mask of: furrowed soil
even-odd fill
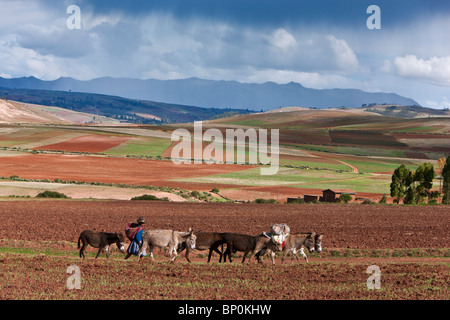
[[[220,164],[202,165],[194,169],[192,164],[181,164],[177,165],[170,161],[148,160],[125,158],[114,158],[90,156],[67,155],[55,154],[27,154],[14,157],[14,161],[5,157],[0,157],[0,176],[6,176],[17,175],[22,178],[45,179],[53,180],[57,178],[64,180],[74,180],[90,182],[123,183],[127,184],[154,185],[161,185],[168,186],[166,180],[181,178],[198,177],[232,172],[245,170],[254,167],[234,164]]]
[[[0,299],[205,299],[256,299],[260,300],[329,299],[449,299],[450,264],[448,242],[449,208],[445,206],[427,206],[415,207],[403,206],[320,204],[313,205],[285,204],[232,204],[182,203],[138,201],[78,201],[33,200],[29,201],[0,201],[0,218],[2,222],[0,229]],[[97,259],[92,258],[98,250],[88,247],[86,260],[79,259],[76,244],[80,232],[86,229],[122,233],[127,224],[136,220],[139,215],[147,219],[146,229],[163,229],[186,230],[190,227],[197,231],[234,232],[252,234],[268,231],[273,223],[287,223],[293,232],[313,231],[324,234],[322,254],[308,252],[309,264],[302,261],[291,264],[290,259],[282,266],[278,256],[274,267],[266,257],[264,264],[257,264],[253,258],[249,264],[241,264],[241,254],[237,253],[233,263],[217,263],[217,256],[213,256],[211,264],[206,263],[207,251],[197,251],[191,264],[187,263],[182,253],[175,263],[169,263],[163,251],[157,251],[155,264],[147,257],[138,262],[135,257],[125,260],[120,252],[114,249],[108,262],[103,254]],[[368,278],[367,267],[375,264],[381,268],[381,290],[368,290],[366,283]],[[81,290],[67,289],[67,267],[77,265],[81,271]]]
[[[113,136],[93,135],[87,135],[68,140],[58,143],[37,147],[32,149],[39,150],[57,150],[73,152],[90,152],[88,153],[102,152],[109,149],[117,146],[124,143],[130,139],[129,137],[117,137]]]

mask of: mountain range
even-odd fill
[[[42,112],[45,106],[58,107],[79,113],[90,114],[93,121],[95,117],[102,116],[129,123],[148,124],[180,123],[206,120],[235,115],[240,114],[245,114],[254,112],[248,109],[214,108],[205,108],[201,107],[157,102],[146,100],[131,99],[110,95],[91,93],[51,90],[4,88],[0,86],[0,96],[2,101],[15,101],[25,104],[41,106]],[[1,114],[9,113],[13,109],[0,105],[0,123],[2,120]],[[36,118],[30,115],[25,118]],[[18,113],[23,113],[22,110]]]
[[[127,78],[117,78],[105,77],[88,80],[77,80],[72,78],[64,77],[49,81],[41,80],[34,77],[27,77],[7,79],[0,77],[0,87],[14,89],[29,89],[67,91],[111,95],[132,99],[157,101],[165,103],[212,108],[251,109],[249,110],[266,111],[282,107],[295,106],[314,108],[329,108],[344,107],[353,108],[360,107],[365,104],[390,104],[411,106],[419,104],[414,100],[394,93],[374,92],[367,92],[356,89],[315,89],[307,88],[298,83],[292,82],[285,84],[278,84],[273,82],[257,83],[242,83],[234,81],[220,81],[191,78],[175,80],[163,80],[151,79],[143,80]]]

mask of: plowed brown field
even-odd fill
[[[17,156],[12,160],[7,157],[0,157],[0,176],[18,175],[22,178],[45,179],[53,180],[57,178],[64,180],[75,180],[89,182],[121,183],[139,185],[172,186],[166,182],[171,179],[205,176],[245,170],[253,167],[249,166],[226,164],[213,164],[207,165],[181,164],[177,165],[170,161],[146,160],[127,158],[116,158],[72,155],[50,154],[28,154]]]
[[[0,282],[0,299],[232,299],[449,299],[448,284],[450,277],[448,249],[449,208],[444,206],[407,207],[403,206],[358,205],[236,204],[168,203],[137,201],[35,201],[0,201],[0,271],[3,276]],[[269,230],[271,224],[283,222],[288,224],[293,232],[314,231],[324,234],[324,251],[322,255],[310,254],[310,264],[300,263],[281,265],[279,259],[274,267],[266,260],[262,266],[253,262],[243,266],[238,258],[231,264],[218,264],[216,256],[208,265],[204,256],[197,256],[191,265],[181,258],[173,264],[168,263],[168,258],[159,252],[154,263],[145,257],[140,263],[133,258],[125,261],[120,253],[114,251],[108,263],[103,256],[96,260],[92,258],[93,248],[87,250],[92,254],[83,261],[77,257],[76,241],[80,232],[85,229],[122,232],[127,223],[134,221],[142,214],[148,221],[146,228],[162,228],[185,230],[190,227],[197,231],[235,232],[253,234]],[[334,257],[333,252],[343,253],[353,251],[387,252],[391,250],[418,250],[424,253],[444,250],[444,255],[419,257],[372,256],[359,258],[345,255]],[[377,264],[382,272],[382,288],[378,290],[367,290],[367,266]],[[82,290],[66,289],[67,267],[74,264],[81,268]]]
[[[130,139],[129,137],[121,137],[101,135],[87,135],[67,140],[63,142],[41,146],[32,149],[39,150],[53,150],[73,152],[87,152],[92,153],[101,152],[117,146],[124,143]]]
[[[1,222],[0,239],[8,239],[62,241],[76,241],[80,232],[88,228],[104,231],[118,231],[122,232],[127,223],[136,220],[139,215],[147,218],[147,228],[165,228],[183,230],[190,227],[198,231],[233,232],[255,234],[268,230],[273,223],[287,223],[294,232],[313,231],[326,234],[325,246],[333,248],[354,248],[365,249],[388,248],[444,248],[448,246],[449,240],[450,210],[445,206],[430,206],[416,207],[396,206],[321,204],[316,205],[274,204],[167,203],[138,201],[28,201],[10,202],[0,202],[0,218]]]

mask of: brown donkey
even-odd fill
[[[86,230],[81,233],[79,237],[77,246],[80,250],[79,254],[80,258],[84,258],[85,256],[84,252],[87,246],[90,245],[95,248],[99,248],[99,249],[95,258],[99,258],[98,257],[104,248],[106,254],[106,258],[109,259],[109,246],[114,243],[115,243],[121,252],[124,253],[124,236],[120,233],[111,233],[88,230]],[[80,249],[80,242],[82,245]]]
[[[275,251],[281,251],[281,245],[276,244],[269,238],[262,233],[255,236],[244,234],[230,233],[226,233],[222,236],[224,237],[224,242],[227,246],[224,256],[224,262],[226,262],[226,257],[228,256],[230,262],[232,263],[231,254],[236,251],[244,252],[242,263],[244,263],[248,254],[250,253],[249,260],[260,251],[263,249],[271,249]],[[257,255],[258,262],[262,262],[258,256]],[[216,242],[217,247],[221,242]]]
[[[207,262],[209,263],[211,258],[212,252],[214,251],[218,253],[220,258],[219,257],[219,262],[221,262],[223,253],[224,233],[208,232],[195,232],[196,237],[196,241],[195,250],[199,250],[201,251],[205,250],[209,250],[208,258]],[[181,242],[178,246],[177,252],[180,253],[185,249],[186,249],[185,257],[188,262],[191,262],[189,255],[192,250],[188,245],[187,247],[185,242]],[[222,243],[222,252],[217,248]]]

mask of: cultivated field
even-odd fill
[[[1,100],[8,110],[5,114],[48,114],[44,119],[33,121],[17,116],[18,122],[5,118],[0,131],[0,176],[5,177],[17,176],[28,180],[61,180],[155,186],[176,188],[206,192],[218,187],[222,196],[232,200],[251,201],[260,198],[272,198],[284,203],[288,197],[301,197],[305,194],[320,195],[323,189],[353,189],[359,199],[380,200],[383,195],[390,193],[389,187],[392,173],[401,163],[414,171],[422,162],[430,162],[437,167],[437,159],[444,157],[450,152],[448,116],[439,114],[410,119],[387,116],[377,109],[372,108],[344,110],[333,109],[317,110],[302,108],[288,108],[262,113],[250,114],[217,119],[203,122],[203,131],[210,128],[219,129],[225,138],[226,128],[243,129],[278,129],[280,134],[279,170],[277,174],[270,176],[260,176],[260,168],[249,165],[173,165],[170,160],[171,152],[177,143],[171,141],[171,133],[178,128],[186,129],[193,133],[193,123],[157,125],[132,125],[103,121],[81,125],[77,122],[53,121],[56,113],[44,106],[30,106]],[[3,188],[1,195],[33,195],[40,191],[30,184],[29,191]],[[125,199],[125,195],[136,193],[123,189],[124,195],[109,193],[113,199]],[[244,150],[246,162],[256,151]],[[106,193],[92,193],[92,197],[104,199]],[[210,144],[204,141],[201,147],[205,148]],[[434,187],[439,188],[439,181],[435,180]],[[399,112],[405,108],[394,108]],[[84,193],[78,192],[77,199]],[[94,114],[91,120],[98,120]]]
[[[230,299],[287,300],[304,299],[450,299],[448,284],[450,280],[450,250],[448,243],[449,209],[445,206],[432,206],[417,207],[381,205],[354,205],[242,204],[218,204],[130,201],[21,200],[0,202],[0,272],[2,276],[0,283],[0,299]],[[79,258],[76,243],[79,233],[85,229],[116,232],[122,232],[127,224],[142,215],[148,220],[146,228],[166,228],[186,231],[190,226],[196,231],[235,232],[253,234],[268,230],[273,223],[287,223],[293,232],[313,231],[324,234],[322,254],[309,254],[309,265],[304,262],[280,265],[280,258],[273,267],[267,258],[262,266],[253,261],[242,266],[238,255],[233,263],[219,264],[215,255],[210,264],[206,263],[206,251],[197,252],[191,265],[181,255],[173,265],[161,251],[157,252],[155,264],[145,257],[141,263],[132,258],[125,261],[121,253],[114,250],[109,262],[104,257],[94,260],[95,249],[90,248],[84,262]],[[372,264],[381,268],[381,289],[369,290],[366,285],[367,269]],[[65,284],[69,276],[66,272],[70,265],[78,265],[81,271],[81,290],[69,290]]]
[[[322,190],[330,188],[354,189],[358,197],[376,201],[388,193],[392,172],[402,163],[412,170],[425,161],[433,162],[450,151],[448,141],[448,119],[395,119],[360,110],[353,111],[333,110],[326,111],[304,110],[241,116],[205,122],[204,128],[280,129],[280,167],[276,175],[261,177],[259,165],[237,164],[175,164],[168,158],[174,145],[170,133],[177,128],[192,130],[192,124],[153,126],[123,126],[119,123],[78,126],[64,120],[47,124],[57,114],[38,120],[46,109],[32,109],[12,104],[25,117],[16,123],[10,119],[0,126],[0,272],[0,299],[157,299],[228,300],[247,299],[270,300],[324,299],[449,299],[448,283],[450,279],[449,218],[449,206],[410,206],[343,204],[285,204],[286,198],[321,194]],[[308,254],[310,262],[280,264],[279,255],[275,267],[266,258],[263,266],[254,261],[242,266],[238,252],[233,263],[219,264],[217,254],[208,265],[205,251],[194,252],[193,263],[189,265],[182,255],[175,263],[169,263],[163,251],[156,251],[156,264],[146,258],[139,263],[134,259],[127,260],[114,248],[109,262],[103,257],[94,260],[96,249],[88,248],[86,260],[79,259],[76,242],[81,231],[87,229],[122,233],[126,225],[142,215],[149,221],[146,227],[185,230],[246,233],[254,235],[267,230],[275,223],[287,223],[293,232],[316,232],[324,234],[324,252]],[[381,268],[381,289],[368,290],[366,268],[375,264]],[[81,269],[81,290],[69,290],[66,285],[68,277],[67,268],[75,264]],[[60,191],[74,200],[54,200],[30,199],[45,190]],[[207,201],[252,201],[259,198],[275,198],[280,204],[231,203],[203,203]],[[170,202],[128,201],[133,197],[145,194],[167,198]],[[194,189],[211,198],[192,197]]]
[[[389,186],[392,173],[401,163],[413,170],[425,161],[436,163],[435,159],[449,150],[447,145],[448,135],[444,133],[434,134],[387,133],[377,132],[362,135],[368,139],[361,139],[361,132],[346,130],[329,130],[321,128],[322,122],[316,124],[310,123],[321,114],[317,111],[304,111],[288,115],[282,112],[270,117],[266,114],[230,118],[222,124],[217,120],[205,123],[204,128],[212,127],[225,128],[229,126],[248,128],[239,124],[229,124],[232,118],[238,123],[256,118],[264,118],[258,125],[268,128],[280,125],[280,167],[277,174],[264,177],[260,175],[260,169],[251,165],[208,165],[204,164],[174,165],[170,160],[171,151],[175,144],[170,139],[171,132],[178,127],[192,128],[191,124],[164,126],[120,127],[97,126],[21,125],[5,124],[0,129],[0,176],[5,177],[17,176],[28,180],[53,180],[94,182],[167,187],[207,192],[218,187],[222,196],[232,200],[251,201],[260,198],[272,198],[284,203],[288,197],[298,197],[307,194],[320,195],[322,190],[330,188],[353,189],[362,198],[377,201],[385,194],[389,194]],[[0,195],[33,196],[44,190],[31,185],[20,190],[3,185]],[[90,197],[101,199],[125,199],[128,194],[135,195],[135,191],[122,188],[123,196],[116,193],[90,193]],[[310,129],[290,127],[290,122],[283,123],[297,115],[304,125],[315,126]],[[337,123],[348,124],[342,117],[343,111],[330,113],[335,116]],[[71,197],[80,198],[88,192],[72,193]],[[407,145],[420,140],[421,144],[416,147]],[[353,121],[365,121],[360,117],[356,119],[349,118]],[[377,120],[381,117],[377,115],[368,118]],[[435,157],[427,160],[426,155]],[[204,141],[203,148],[209,145]]]

